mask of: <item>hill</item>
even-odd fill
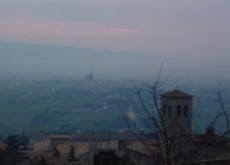
[[[104,50],[82,48],[76,47],[72,47],[52,45],[43,45],[20,43],[0,42],[0,75],[26,75],[53,76],[82,76],[89,72],[90,69],[97,73],[98,76],[105,77],[130,77],[144,75],[149,74],[150,70],[154,70],[154,67],[159,68],[161,61],[159,57],[147,56],[125,52],[120,52]]]

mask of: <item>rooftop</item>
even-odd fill
[[[93,138],[97,141],[108,141],[108,139],[111,140],[136,140],[136,138],[133,134],[132,132],[110,132],[104,131],[106,132],[83,132],[77,133],[73,135],[73,140],[82,141],[87,141]]]
[[[161,94],[162,97],[166,97],[179,98],[192,98],[193,96],[189,94],[184,92],[177,89],[176,89],[172,91],[171,91]]]
[[[50,134],[49,139],[71,139],[71,136],[67,135],[51,135]]]
[[[148,156],[151,156],[153,154],[158,154],[159,152],[159,147],[157,143],[155,142],[157,141],[145,141],[145,143],[144,141],[145,145],[141,142],[139,141],[135,141],[137,142],[134,142],[128,146],[127,145],[126,149],[131,150],[138,153]]]

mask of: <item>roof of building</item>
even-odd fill
[[[146,144],[141,143],[143,142],[138,141],[135,142],[126,147],[126,149],[131,150],[135,152],[139,153],[146,156],[151,156],[153,154],[158,154],[159,152],[159,147],[156,143],[155,141],[148,141],[144,142]]]
[[[166,97],[179,98],[192,98],[193,96],[189,94],[184,92],[177,89],[176,89],[172,91],[171,91],[161,94],[162,97]]]
[[[50,134],[49,139],[71,139],[71,136],[67,135],[63,135],[53,134],[55,135],[51,135]]]
[[[104,131],[106,132],[83,132],[77,133],[73,135],[73,140],[80,141],[89,141],[91,139],[95,139],[96,141],[100,141],[117,140],[136,140],[136,138],[133,134],[132,132],[110,132]]]
[[[212,144],[219,145],[223,144],[221,145],[226,145],[230,143],[230,139],[225,136],[219,136],[219,135],[215,133],[215,129],[212,127],[208,127],[205,134],[198,135],[193,138],[193,142],[199,144]]]

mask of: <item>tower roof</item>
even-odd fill
[[[184,92],[177,89],[176,89],[172,91],[171,91],[161,94],[162,97],[166,97],[177,98],[192,98],[193,96]]]

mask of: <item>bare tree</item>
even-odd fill
[[[178,93],[181,92],[186,104],[182,106],[180,105],[176,105],[176,110],[172,111],[170,106],[164,104],[161,99],[167,95],[161,95],[163,87],[167,79],[161,79],[163,65],[162,64],[155,81],[150,84],[145,82],[139,87],[133,85],[141,105],[144,116],[145,126],[149,128],[151,136],[147,137],[142,134],[136,124],[129,120],[127,116],[124,117],[129,128],[136,137],[145,147],[152,156],[154,158],[152,163],[172,165],[170,164],[198,164],[218,160],[228,158],[225,154],[230,154],[230,147],[226,146],[228,142],[230,142],[228,138],[230,129],[229,109],[226,108],[227,102],[223,100],[223,96],[224,92],[219,85],[217,95],[220,108],[217,112],[212,121],[207,127],[207,132],[203,134],[196,134],[192,129],[192,118],[196,115],[193,113],[197,112],[197,108],[193,111],[187,111],[192,106],[190,103],[192,96],[177,90]],[[215,133],[215,128],[218,122],[224,123],[223,130],[219,134]],[[152,144],[148,142],[151,138]]]

